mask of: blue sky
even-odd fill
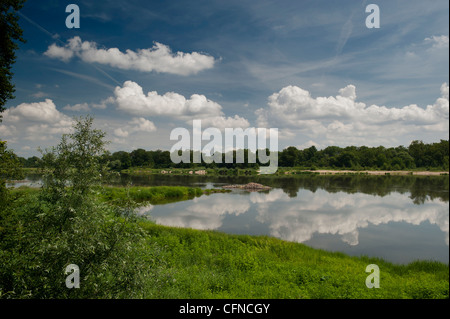
[[[319,149],[331,145],[406,146],[415,139],[431,142],[449,138],[448,72],[449,64],[449,4],[446,0],[426,1],[289,1],[244,1],[136,1],[70,1],[28,0],[21,12],[20,22],[27,44],[21,44],[13,70],[17,98],[8,102],[3,122],[0,126],[0,135],[19,156],[38,155],[37,149],[57,144],[62,133],[70,132],[71,117],[92,114],[97,127],[107,132],[111,151],[137,149],[170,149],[175,142],[169,139],[172,128],[183,127],[192,130],[192,120],[201,119],[204,128],[249,127],[278,128],[280,149],[290,146],[304,148],[315,144]],[[365,24],[366,16],[365,8],[372,2],[380,7],[380,29],[368,29]],[[76,3],[80,9],[80,29],[66,28],[66,5]]]

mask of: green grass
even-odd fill
[[[147,220],[138,218],[137,222],[143,228],[147,245],[142,249],[154,256],[147,262],[152,274],[147,278],[141,296],[145,298],[229,298],[320,299],[329,298],[360,299],[364,298],[399,299],[449,298],[449,265],[431,261],[418,261],[405,265],[396,265],[380,259],[364,257],[351,257],[342,253],[336,253],[312,248],[300,243],[289,242],[266,236],[232,235],[214,231],[207,231],[161,226]],[[156,204],[165,202],[192,198],[210,192],[199,188],[161,186],[163,187],[107,187],[100,193],[101,199],[117,204],[125,204],[129,199]],[[380,288],[366,288],[365,281],[368,275],[365,271],[368,264],[377,264],[380,269]],[[11,191],[11,196],[18,197],[30,195],[40,190],[23,187]]]
[[[204,189],[191,187],[175,186],[153,186],[145,187],[141,186],[125,187],[119,187],[107,186],[100,189],[98,196],[103,200],[119,206],[128,204],[132,201],[138,204],[150,203],[151,204],[161,204],[178,201],[186,200],[205,195],[209,195],[215,193],[221,193],[230,192],[230,190],[220,189]],[[10,194],[15,198],[29,194],[33,194],[39,192],[41,188],[33,188],[25,186],[10,189]]]
[[[99,195],[102,199],[119,205],[128,203],[130,200],[139,203],[162,204],[177,201],[187,200],[204,195],[209,195],[215,193],[229,192],[229,190],[215,189],[204,189],[191,187],[177,186],[153,186],[145,187],[141,186],[137,187],[113,187],[104,187]]]
[[[294,298],[306,299],[339,298],[349,299],[376,298],[388,299],[395,298],[449,298],[449,264],[429,261],[419,261],[406,265],[395,265],[380,259],[363,257],[351,257],[341,253],[334,253],[311,248],[302,244],[283,241],[275,238],[264,236],[231,235],[213,231],[202,231],[161,226],[147,221],[140,224],[150,237],[152,243],[161,248],[159,258],[164,267],[158,269],[159,277],[147,285],[146,298],[273,298],[277,299]],[[365,270],[368,264],[377,264],[380,269],[380,288],[366,288],[365,281],[368,274]]]

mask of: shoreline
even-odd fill
[[[365,170],[358,171],[348,170],[323,170],[300,170],[306,172],[319,173],[320,175],[324,175],[328,174],[332,175],[341,174],[357,174],[380,175],[403,175],[424,176],[442,176],[449,175],[449,172],[443,171],[434,172],[432,171],[397,171],[385,170],[381,171]],[[289,171],[286,171],[285,174],[289,176]]]

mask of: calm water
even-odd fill
[[[300,242],[312,247],[335,251],[339,251],[352,255],[365,255],[382,258],[397,263],[405,263],[420,259],[435,260],[449,263],[449,176],[435,177],[392,176],[310,176],[288,177],[238,177],[176,176],[146,176],[132,177],[125,176],[117,183],[136,185],[176,185],[213,188],[229,184],[241,184],[251,182],[258,182],[272,187],[271,191],[259,192],[250,192],[239,190],[223,194],[215,194],[175,203],[143,207],[138,213],[146,214],[158,224],[173,226],[215,230],[235,234],[268,235],[290,241]],[[32,183],[39,183],[39,176],[31,176]]]
[[[419,259],[436,260],[449,263],[449,202],[448,177],[385,177],[316,176],[295,178],[257,178],[256,181],[275,187],[269,191],[259,192],[234,191],[230,193],[204,196],[187,201],[141,208],[140,213],[146,214],[158,224],[173,226],[215,230],[235,234],[268,235],[290,241],[303,243],[312,247],[344,252],[350,255],[365,255],[382,258],[397,263],[405,263]],[[132,182],[138,184],[145,184],[145,178],[149,184],[167,184],[170,182],[179,185],[199,186],[204,188],[219,187],[225,184],[255,181],[255,178],[230,178],[226,180],[218,178],[190,178],[167,177],[161,178],[155,183],[154,177],[143,177]]]

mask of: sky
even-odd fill
[[[20,157],[40,156],[38,149],[57,145],[62,134],[70,133],[74,117],[90,115],[94,117],[95,127],[106,132],[110,151],[131,151],[138,148],[170,150],[177,141],[169,139],[174,128],[185,128],[193,135],[193,120],[201,120],[203,130],[212,126],[223,132],[227,128],[278,128],[278,149],[294,146],[303,149],[313,145],[320,149],[330,146],[408,146],[414,139],[430,143],[449,138],[449,4],[447,0],[424,1],[393,1],[269,0],[113,1],[106,0],[86,1],[28,0],[20,13],[20,23],[26,43],[21,43],[13,69],[16,98],[7,102],[0,129],[0,136]],[[80,28],[68,28],[66,6],[76,3],[80,11]],[[368,28],[366,7],[373,3],[379,6],[380,28]]]

